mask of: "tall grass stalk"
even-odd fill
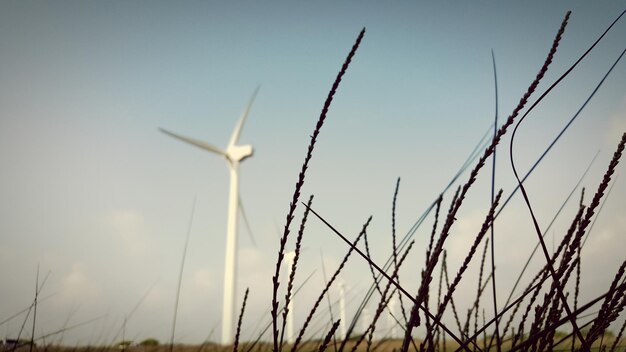
[[[30,314],[29,311],[32,310],[33,305],[33,301],[28,306],[20,310],[4,319],[4,320],[0,321],[0,326],[1,326],[9,322],[18,317],[24,313],[26,313]],[[54,294],[52,294],[39,298],[39,303],[41,303],[46,300],[54,296]]]
[[[413,224],[400,241],[398,245],[399,251],[405,248],[413,236],[420,227],[431,212],[436,207],[439,200],[478,157],[481,148],[486,148],[489,142],[488,137],[491,126],[490,126],[456,173],[440,193],[440,196],[432,202]],[[372,297],[375,290],[375,284],[372,284],[366,293],[364,298],[361,302],[352,320],[348,329],[348,336],[355,327],[358,319],[369,301]],[[386,261],[382,267],[385,271],[389,269],[392,264],[393,258],[391,255]],[[377,276],[380,279],[382,275]]]
[[[320,250],[320,255],[322,271],[324,283],[324,285],[328,285],[328,282],[325,265],[323,254],[322,254]],[[330,322],[334,324],[336,323],[333,323],[334,319],[333,311],[331,302],[330,295],[326,295],[329,315],[330,319]],[[334,352],[337,352],[337,343],[335,334],[333,333],[332,335]],[[367,235],[365,232],[364,236],[364,240],[367,246]]]
[[[321,221],[333,232],[338,236],[365,260],[370,262],[377,271],[387,280],[415,304],[416,300],[400,285],[389,275],[369,258],[360,250],[356,246],[356,244],[352,243],[342,234],[337,230],[327,221],[320,215],[311,208],[311,212]],[[436,320],[434,315],[427,310],[422,306],[417,307],[425,312],[425,314],[429,315],[431,319],[434,319],[434,323],[441,327],[445,331],[458,343],[462,343],[460,339],[453,333],[440,321]]]
[[[301,248],[301,243],[309,211],[307,207],[304,212],[296,240],[295,251],[293,262],[291,264],[290,275],[288,279],[287,292],[285,295],[285,300],[283,312],[283,322],[281,330],[280,345],[282,347],[285,330],[286,325],[289,313],[289,305],[292,298],[293,284],[295,279],[295,275],[298,261],[300,256]],[[311,195],[308,201],[308,207],[310,207],[312,203],[313,199],[313,195]]]
[[[602,210],[613,189],[613,187],[620,175],[616,175],[611,184],[611,185],[606,193],[606,195],[603,199],[601,205],[600,204],[598,211],[598,215]],[[593,221],[589,227],[589,230],[586,232],[581,246],[585,247],[584,246],[588,238],[590,233],[594,226],[598,218],[598,216],[596,216]]]
[[[265,325],[265,327],[256,332],[258,333],[253,333],[252,336],[257,335],[256,339],[250,344],[246,350],[246,352],[251,352],[255,348],[259,347],[261,340],[272,326],[272,321],[271,316]],[[315,271],[312,271],[293,292],[293,297],[295,298],[313,276],[315,273]],[[264,312],[263,316],[267,316],[269,309]],[[284,306],[279,310],[279,313],[282,313]]]
[[[32,302],[26,313],[27,313],[18,332],[16,340],[18,341],[18,343],[12,348],[11,352],[13,352],[19,347],[19,341],[24,330],[29,317],[31,313],[37,304],[37,299],[41,290],[45,284],[49,276],[50,272],[49,270],[48,272],[42,281],[41,285],[38,285],[35,290],[35,297]],[[37,277],[36,281],[38,282],[39,270],[39,263],[37,269]]]
[[[491,266],[493,305],[494,316],[498,317],[497,298],[495,263],[495,252],[494,229],[494,225],[492,221],[490,228],[491,248]],[[497,133],[498,117],[498,88],[496,64],[494,51],[491,49],[492,62],[493,66],[495,102],[494,125],[493,135],[495,139]],[[496,161],[497,149],[494,148],[492,159],[491,195],[491,202],[493,206],[495,196],[495,187]],[[501,345],[499,323],[499,319],[496,319],[495,326],[495,334],[497,345],[497,351],[501,352]]]
[[[368,266],[370,270],[373,280],[373,285],[378,293],[382,296],[382,291],[379,284],[379,277],[375,272],[373,265],[369,262],[368,261]],[[368,258],[372,258],[370,250],[368,237],[367,233],[365,233],[363,238],[364,238],[365,251],[366,255]]]
[[[486,148],[489,142],[488,137],[491,126],[490,126],[463,163],[459,169],[440,193],[440,196],[431,203],[418,218],[402,238],[398,245],[398,249],[402,250],[406,247],[413,236],[433,210],[436,207],[439,200],[469,167],[478,157],[481,148]],[[372,297],[375,290],[375,284],[372,284],[366,293],[365,297],[361,302],[352,320],[348,329],[348,335],[355,328],[357,321],[366,305]],[[385,271],[389,269],[392,264],[393,256],[390,256],[386,261],[382,267]],[[382,274],[377,277],[381,278]]]
[[[233,352],[238,352],[238,348],[240,339],[241,327],[248,297],[249,292],[249,288],[246,288],[246,289],[243,300],[242,306],[238,320],[235,338],[233,346]]]
[[[442,301],[439,305],[435,320],[441,319],[448,303],[452,301],[453,294],[475,253],[479,245],[492,224],[494,213],[502,194],[501,189],[496,196],[482,225],[480,230],[454,279],[450,285],[445,296],[443,297]],[[455,314],[455,318],[460,331],[463,331],[457,314]],[[432,331],[427,331],[427,335],[432,333]],[[496,316],[496,325],[498,320],[497,315]],[[447,274],[445,274],[447,280]],[[426,340],[428,340],[427,336]]]
[[[508,119],[498,131],[492,141],[490,146],[487,148],[470,174],[469,180],[464,184],[458,197],[453,203],[453,206],[447,216],[438,241],[433,251],[433,255],[425,269],[425,274],[415,299],[415,305],[411,312],[411,317],[408,323],[402,349],[403,352],[408,349],[408,342],[413,328],[419,325],[419,316],[417,308],[421,305],[425,298],[428,287],[432,277],[432,271],[443,248],[445,241],[448,236],[450,229],[456,218],[456,215],[469,189],[475,181],[479,171],[484,165],[486,159],[490,157],[501,138],[506,132],[508,127],[512,125],[516,117],[526,104],[530,96],[535,90],[551,62],[569,17],[569,11],[559,30],[548,55],[538,74]]]
[[[398,267],[398,249],[396,239],[396,207],[398,194],[400,183],[400,177],[397,178],[392,204],[392,212],[391,216],[392,222],[392,252],[395,269]],[[402,296],[403,295],[398,295],[398,299],[400,304],[402,314],[405,324],[407,321],[407,317]],[[400,284],[399,272],[397,269],[394,279]]]
[[[445,268],[444,265],[441,265],[438,284],[437,299],[437,307],[441,306],[442,300],[442,295],[443,291],[442,291],[444,276],[444,272]],[[435,340],[435,348],[439,349],[439,341],[441,334],[441,329],[438,325],[435,329],[437,336]],[[430,344],[429,351],[432,350],[433,346],[432,333],[430,337],[432,338],[428,339],[428,334],[426,337],[426,341]],[[446,262],[447,251],[443,253],[443,258],[442,262]],[[427,325],[427,328],[430,332],[434,327]],[[429,319],[425,320],[428,324]],[[422,281],[424,276],[422,273]],[[457,192],[458,194],[458,189]]]
[[[34,309],[32,327],[29,351],[32,352],[34,347],[35,331],[37,315],[37,311],[39,292],[39,281],[40,265],[38,262],[37,266],[36,277],[35,288],[34,305]]]
[[[306,172],[318,137],[327,115],[328,110],[339,85],[354,55],[360,44],[365,32],[364,27],[359,34],[355,42],[333,84],[329,92],[311,138],[304,161],[295,188],[287,215],[283,233],[280,242],[276,266],[275,273],[272,279],[273,286],[272,297],[272,307],[271,311],[272,319],[273,343],[273,352],[279,352],[278,309],[278,296],[279,278],[281,265],[284,258],[284,250],[290,231],[290,227],[300,196],[301,190],[304,184]]]
[[[545,257],[548,264],[550,273],[553,278],[553,282],[557,282],[556,273],[550,262],[550,258],[535,216],[526,191],[522,184],[515,166],[513,155],[514,136],[516,131],[520,124],[525,118],[543,98],[571,72],[578,64],[595,46],[606,34],[612,27],[626,12],[626,9],[618,17],[578,60],[545,91],[526,112],[518,122],[512,134],[509,152],[512,168],[523,196],[528,208]],[[576,320],[573,316],[562,289],[557,283],[557,287],[558,294],[576,335],[581,342],[584,349],[588,349],[589,346],[577,326]],[[567,17],[569,17],[569,11]]]
[[[626,327],[626,320],[624,320],[617,334],[609,351],[610,352],[614,352],[620,341],[623,335],[624,331]]]
[[[599,302],[607,297],[611,292],[610,290],[583,305],[572,313],[576,316],[580,316],[582,312],[584,312]],[[529,336],[529,337],[518,345],[515,346],[510,349],[510,352],[514,352],[526,348],[534,343],[538,339],[542,337],[542,335]],[[544,328],[544,332],[550,332],[555,330],[569,321],[569,317],[566,316],[560,319],[555,323],[549,325]],[[620,286],[620,288],[624,289],[626,285],[622,283]]]
[[[492,318],[492,319],[486,322],[483,322],[482,326],[474,335],[470,336],[464,341],[463,341],[455,351],[467,350],[469,344],[471,344],[477,347],[477,345],[474,341],[480,334],[484,334],[485,336],[483,340],[484,342],[484,349],[487,350],[486,339],[486,331],[491,325],[495,323],[496,316]],[[507,306],[500,310],[498,318],[500,318],[510,310],[525,299],[527,295],[534,291],[536,288],[541,287],[539,283],[533,286],[528,290],[523,293],[515,300]],[[484,308],[482,311],[484,315]]]
[[[590,169],[600,152],[597,152],[579,179],[559,208],[546,228],[543,232],[544,236],[548,233],[552,226],[555,222],[559,216],[566,205],[574,194],[576,190],[580,185]],[[511,290],[505,304],[506,305],[508,304],[528,267],[534,255],[538,249],[541,244],[537,243],[531,252],[520,272],[517,277],[512,289]]]
[[[343,269],[351,254],[356,245],[363,236],[367,229],[371,220],[371,216],[363,226],[361,231],[354,241],[351,247],[347,252],[343,259],[315,302],[306,318],[304,323],[292,347],[291,351],[296,352],[298,346],[302,340],[307,328],[310,323],[312,318],[319,306],[324,297],[327,293],[329,289],[336,280]],[[310,208],[306,205],[304,206],[314,214],[316,213]]]
[[[334,336],[337,329],[340,323],[340,320],[337,320],[337,321],[333,323],[331,328],[326,335],[323,341],[318,350],[318,352],[324,352],[327,348],[329,344],[332,337]]]
[[[461,335],[465,338],[463,331],[458,313],[454,299],[453,295],[449,292],[454,292],[455,288],[456,287],[452,287],[449,277],[449,274],[447,260],[447,252],[445,249],[442,262],[442,267],[444,274],[445,283],[447,292],[445,297],[449,295],[449,298],[445,305],[449,304],[452,310],[454,321],[458,330]],[[437,315],[439,316],[439,311],[437,311]],[[443,314],[439,317],[441,318]]]
[[[175,298],[174,311],[173,316],[171,333],[170,338],[169,351],[173,352],[175,332],[179,302],[181,288],[182,286],[182,280],[188,245],[192,227],[196,204],[196,198],[194,197],[186,236],[184,245],[179,273]]]
[[[482,295],[482,280],[484,272],[484,267],[488,246],[489,242],[489,238],[487,238],[484,247],[480,266],[478,284],[476,298],[473,306],[474,314],[474,334],[478,329],[478,315],[480,304],[480,299]],[[469,325],[470,316],[469,312],[467,319],[468,320],[467,324]]]
[[[371,340],[378,320],[392,298],[397,289],[394,287],[390,294],[389,292],[392,286],[393,281],[389,280],[385,286],[385,288],[382,293],[380,301],[376,310],[372,321],[366,331],[361,335],[352,348],[350,352],[355,352],[366,336]],[[407,248],[404,251],[403,255],[399,259],[392,273],[391,277],[395,276],[404,261],[412,248],[414,242],[411,242]],[[343,345],[347,340],[347,336],[342,344]]]

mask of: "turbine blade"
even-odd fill
[[[255,237],[249,222],[242,200],[241,196],[239,196],[239,209],[244,220],[244,222],[246,226],[247,231],[250,237],[252,243],[255,248],[259,248],[256,242]]]
[[[162,128],[159,128],[159,131],[170,136],[203,149],[220,155],[226,156],[226,153],[220,149],[206,142],[187,137],[171,132]]]
[[[257,87],[253,93],[249,102],[241,116],[231,136],[228,146],[233,146],[237,143],[242,129],[249,112],[256,96],[261,86],[257,86]]]

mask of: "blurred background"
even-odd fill
[[[539,89],[541,93],[582,54],[626,6],[624,1],[592,3],[587,1],[511,2],[338,2],[98,1],[1,1],[0,6],[0,316],[0,337],[16,337],[26,313],[4,321],[32,304],[38,264],[42,285],[35,337],[77,324],[92,322],[47,338],[67,344],[101,344],[114,342],[124,324],[125,339],[169,339],[180,263],[193,202],[197,198],[182,284],[176,340],[185,343],[219,340],[229,175],[223,159],[158,133],[158,126],[225,148],[234,126],[256,86],[262,85],[239,141],[254,146],[255,154],[240,165],[241,199],[252,231],[239,221],[238,308],[246,286],[251,290],[241,338],[254,339],[268,318],[278,241],[305,152],[328,91],[361,28],[367,27],[366,35],[334,99],[311,162],[301,200],[315,194],[313,208],[349,238],[354,238],[369,215],[374,215],[368,232],[373,260],[383,264],[391,252],[391,208],[396,179],[401,177],[396,214],[397,237],[403,236],[446,186],[494,121],[495,105],[491,49],[497,64],[500,123],[506,119],[540,68],[567,9],[574,11],[553,63]],[[590,103],[525,183],[542,229],[548,225],[593,158],[599,153],[584,181],[588,204],[626,127],[626,71],[621,61]],[[622,19],[586,59],[528,116],[516,135],[513,152],[518,170],[524,174],[579,108],[623,50],[626,26]],[[626,212],[623,166],[618,167],[617,180],[583,250],[581,293],[584,301],[604,292],[624,256]],[[317,219],[310,217],[295,284],[304,288],[295,298],[295,323],[299,327],[323,286],[322,261],[328,274],[334,271],[348,247]],[[518,193],[495,221],[497,285],[505,297],[537,240],[526,205]],[[449,272],[456,273],[490,205],[491,162],[487,163],[462,208],[447,245]],[[354,312],[372,281],[366,262],[354,255],[344,273],[348,313]],[[416,291],[433,220],[432,213],[413,237],[418,241],[400,277],[410,292]],[[516,185],[509,158],[510,132],[497,149],[496,185],[507,197]],[[579,188],[545,237],[549,245],[559,242],[578,208]],[[475,290],[478,265],[473,262],[462,290]],[[444,196],[443,210],[447,208],[456,184],[467,181],[466,172]],[[320,327],[329,320],[326,307],[318,312]],[[466,307],[471,301],[459,292],[456,305]],[[538,254],[530,266],[537,269],[546,261]],[[292,232],[296,231],[303,206],[299,206]],[[337,287],[330,289],[333,300],[338,299]]]

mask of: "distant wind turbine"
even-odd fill
[[[388,307],[387,325],[390,337],[393,339],[397,338],[397,323],[395,319],[395,313],[396,301],[395,296],[389,301],[387,309]]]
[[[287,329],[287,342],[292,344],[295,342],[294,327],[293,317],[294,313],[294,298],[292,293],[288,306],[287,321],[286,325]],[[286,259],[286,263],[288,272],[287,277],[291,276],[293,264],[295,259],[295,251],[290,251],[285,254]]]
[[[223,156],[227,161],[230,172],[230,185],[228,211],[227,230],[225,256],[222,327],[222,344],[227,345],[232,344],[233,340],[233,334],[235,310],[236,275],[237,253],[237,217],[239,204],[238,185],[238,172],[240,162],[253,155],[253,149],[251,145],[238,145],[238,140],[246,119],[259,88],[257,87],[233,131],[225,151],[206,142],[187,137],[159,128],[160,131],[170,136],[210,152]]]
[[[345,295],[345,285],[342,279],[340,282],[339,280],[339,293],[340,315],[340,335],[342,339],[345,339],[347,335],[346,322]]]

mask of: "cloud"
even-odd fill
[[[257,248],[240,248],[239,251],[239,260],[240,270],[245,273],[253,272],[262,268],[266,266],[264,262],[265,260],[263,253]]]
[[[133,256],[144,256],[147,252],[149,243],[145,235],[145,221],[143,215],[137,211],[133,210],[117,210],[107,215],[105,221],[110,228],[115,239],[120,242],[119,248],[127,254]]]
[[[169,298],[170,299],[169,289],[162,286],[163,285],[158,285],[153,288],[150,291],[147,295],[145,301],[145,305],[151,309],[162,307],[165,303],[170,304]]]
[[[588,258],[591,265],[597,265],[598,268],[601,268],[610,261],[619,261],[623,260],[623,248],[618,244],[623,243],[624,233],[624,228],[626,228],[626,215],[622,214],[616,214],[611,217],[605,223],[593,230],[590,234],[588,242],[585,244],[584,253],[585,257]]]
[[[449,260],[455,263],[461,263],[468,253],[485,219],[487,210],[477,209],[459,217],[452,229],[444,247],[448,253]],[[475,260],[481,260],[475,258],[481,255],[482,245],[477,250],[477,254],[474,255]]]
[[[61,282],[61,298],[64,303],[77,301],[82,302],[95,302],[101,298],[101,290],[97,284],[91,279],[84,266],[80,263],[74,263],[69,272],[64,275]]]

